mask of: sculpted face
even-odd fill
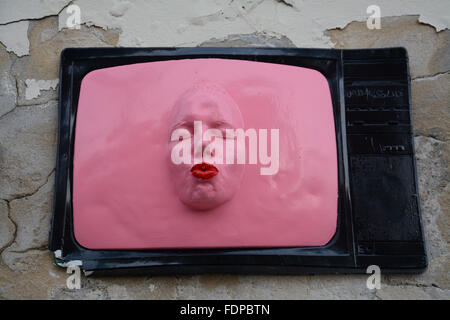
[[[180,96],[174,105],[169,117],[168,130],[168,154],[171,176],[178,197],[186,205],[197,210],[206,210],[216,208],[231,199],[239,187],[241,182],[244,168],[244,164],[226,164],[225,153],[227,142],[226,129],[243,128],[243,120],[239,108],[228,93],[220,87],[213,84],[201,84],[190,89]],[[176,164],[171,157],[175,152],[178,156],[179,151],[186,161]]]

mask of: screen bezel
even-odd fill
[[[327,273],[333,270],[346,270],[351,273],[355,268],[354,238],[353,237],[348,172],[348,160],[345,140],[346,136],[342,66],[342,51],[325,49],[231,48],[68,48],[61,53],[58,148],[55,186],[54,209],[49,245],[51,251],[61,250],[64,260],[81,260],[85,271],[122,269],[129,270],[145,270],[151,273],[177,273],[222,272],[257,273],[297,273],[302,272]],[[213,249],[121,250],[90,250],[79,245],[74,237],[72,203],[73,161],[76,115],[81,82],[84,76],[94,70],[116,66],[146,62],[194,58],[212,58],[235,59],[275,63],[310,68],[321,72],[327,79],[332,99],[336,136],[338,179],[338,208],[336,232],[330,242],[323,246],[317,247]]]

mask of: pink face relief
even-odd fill
[[[319,72],[311,69],[277,64],[227,59],[187,59],[127,65],[91,71],[82,81],[76,119],[73,171],[73,217],[75,238],[81,246],[90,249],[171,249],[323,246],[331,240],[336,231],[338,191],[337,156],[333,111],[329,87],[326,78]]]

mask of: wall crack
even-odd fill
[[[29,193],[27,193],[16,195],[13,197],[9,199],[3,199],[3,200],[11,202],[16,200],[20,200],[34,195],[38,192],[45,186],[49,183],[50,176],[55,172],[55,168],[53,168],[49,174],[47,176],[44,183],[38,186],[37,189]]]

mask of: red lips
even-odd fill
[[[205,179],[209,179],[217,175],[219,171],[214,165],[203,162],[204,163],[197,164],[192,167],[191,170],[192,175],[197,178]]]

